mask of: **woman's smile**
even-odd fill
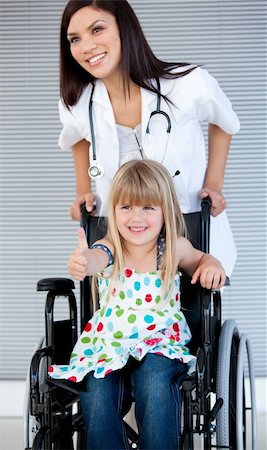
[[[90,58],[89,57],[86,61],[90,64],[88,65],[94,66],[98,64],[102,61],[103,61],[103,60],[107,54],[106,52],[102,53],[101,53],[94,56]]]

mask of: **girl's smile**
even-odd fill
[[[129,230],[134,233],[139,233],[144,231],[148,228],[146,227],[129,227]]]

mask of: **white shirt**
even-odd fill
[[[230,102],[223,92],[218,83],[205,69],[197,68],[188,75],[171,80],[160,79],[161,93],[167,96],[172,104],[161,99],[161,110],[167,112],[171,120],[172,127],[168,143],[166,130],[167,126],[166,118],[161,115],[154,116],[150,124],[150,136],[145,132],[151,112],[156,109],[157,101],[157,94],[141,88],[142,110],[142,125],[141,129],[142,147],[147,158],[154,159],[163,164],[173,176],[177,169],[181,173],[173,178],[180,205],[183,213],[199,211],[200,207],[200,200],[198,194],[203,184],[206,168],[206,159],[205,144],[201,124],[203,120],[216,125],[229,134],[235,134],[239,129],[239,121],[233,110]],[[96,80],[93,98],[93,115],[96,143],[96,160],[104,167],[105,173],[103,177],[96,181],[97,214],[106,216],[108,194],[113,177],[120,165],[120,159],[118,135],[114,115],[107,91],[104,84],[101,80]],[[59,140],[59,146],[65,150],[69,149],[76,143],[84,139],[91,143],[91,132],[89,122],[88,109],[90,94],[92,88],[91,84],[86,87],[77,103],[69,111],[60,100],[59,104],[60,118],[63,125]],[[234,243],[225,211],[216,218],[212,218],[211,241],[211,253],[222,261],[229,276],[233,267],[235,256]],[[90,145],[90,157],[92,161],[92,149]]]

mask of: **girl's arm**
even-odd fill
[[[108,263],[108,256],[106,252],[101,249],[89,249],[88,246],[84,229],[80,227],[78,230],[78,246],[73,252],[70,256],[68,260],[68,270],[71,276],[78,281],[82,281],[86,276],[95,274],[102,271],[107,267]],[[111,244],[105,240],[103,240],[96,242],[106,245],[110,250],[113,255],[113,248]]]
[[[199,280],[202,287],[209,289],[219,289],[224,285],[225,281],[225,272],[220,262],[216,258],[209,254],[206,254],[199,250],[195,249],[189,241],[183,237],[180,237],[177,242],[177,255],[179,255],[179,259],[178,266],[190,275],[192,275],[191,283],[194,284]]]
[[[89,162],[89,143],[85,140],[83,140],[73,145],[72,150],[75,170],[76,186],[76,199],[71,206],[70,211],[70,215],[73,220],[80,220],[80,210],[81,204],[85,202],[87,211],[89,212],[93,211],[93,204],[95,197],[91,190],[91,180],[88,174]]]
[[[211,213],[214,217],[218,215],[225,209],[227,205],[222,193],[226,163],[231,140],[231,135],[225,133],[222,129],[215,125],[209,123],[208,138],[208,164],[202,190],[200,192],[200,196],[202,199],[208,196],[210,197],[212,202]]]

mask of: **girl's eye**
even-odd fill
[[[121,208],[123,210],[129,210],[130,208],[130,206],[128,205],[122,205]]]
[[[153,210],[156,209],[152,206],[144,206],[144,210]]]

